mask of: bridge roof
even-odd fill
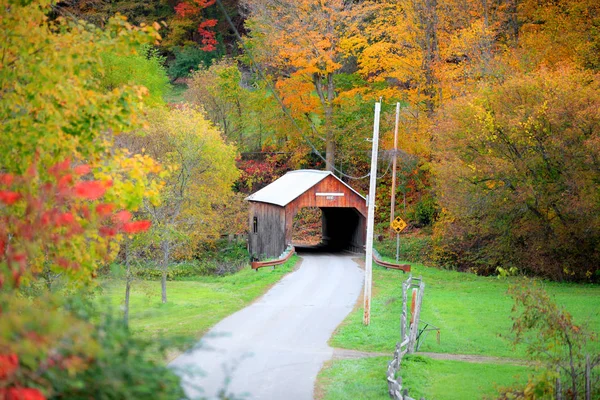
[[[334,175],[331,171],[309,170],[297,170],[288,172],[284,175],[262,189],[247,197],[245,200],[250,201],[268,203],[284,207],[321,181],[330,175],[341,182],[350,190],[359,196],[364,199],[364,197]]]

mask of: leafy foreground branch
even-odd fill
[[[515,300],[512,331],[515,335],[514,344],[526,343],[528,355],[536,362],[539,374],[531,377],[524,388],[504,390],[503,399],[528,399],[553,397],[560,399],[598,398],[600,394],[600,374],[591,374],[600,363],[600,354],[589,354],[590,348],[589,343],[598,340],[597,333],[590,331],[584,326],[575,324],[570,313],[557,305],[537,283],[527,282],[510,287],[508,292]]]

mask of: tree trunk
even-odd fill
[[[327,171],[334,171],[335,167],[335,142],[333,124],[333,101],[335,97],[335,89],[332,72],[328,74],[324,77],[321,73],[313,73],[313,83],[318,95],[324,111],[325,125],[326,157],[325,155],[326,167]]]
[[[335,164],[335,143],[333,121],[333,102],[335,94],[333,79],[333,74],[327,74],[327,100],[325,106],[326,139],[326,169],[333,172]]]
[[[167,302],[166,283],[168,266],[170,254],[169,255],[170,249],[170,243],[166,240],[162,242],[163,254],[162,270],[161,287],[161,298],[163,304]]]
[[[425,102],[429,116],[433,113],[435,107],[436,99],[439,93],[434,72],[434,65],[437,61],[439,55],[437,29],[438,29],[437,0],[413,0],[413,5],[417,24],[423,29],[422,36],[419,44],[423,52],[422,69],[425,81],[423,92],[426,96]]]
[[[126,239],[125,244],[125,250],[126,272],[126,288],[125,293],[124,316],[124,321],[125,325],[128,325],[129,312],[130,296],[131,280],[132,282],[131,275],[130,263],[129,254],[129,241],[130,240]]]

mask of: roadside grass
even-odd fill
[[[465,354],[518,358],[525,358],[524,346],[513,347],[511,340],[511,309],[514,301],[505,293],[510,283],[522,278],[499,279],[495,277],[482,277],[470,274],[427,267],[420,264],[412,264],[412,276],[422,275],[426,285],[421,320],[441,328],[441,343],[436,342],[435,332],[431,332],[419,350],[425,352]],[[389,270],[373,265],[373,295],[370,327],[362,326],[363,307],[355,309],[338,328],[329,343],[334,347],[367,351],[384,351],[392,353],[399,336],[399,322],[401,311],[401,283],[408,275],[396,270]],[[543,287],[553,296],[555,301],[566,308],[573,316],[575,321],[597,331],[600,326],[600,286],[542,282]],[[593,343],[594,350],[600,350],[600,342]]]
[[[499,388],[526,382],[529,371],[525,366],[468,363],[457,361],[439,360],[414,355],[405,357],[402,363],[403,388],[408,389],[409,396],[414,398],[458,400],[489,397],[496,398]],[[351,360],[339,360],[329,364],[319,373],[317,387],[318,400],[337,400],[348,399],[350,394],[354,394],[353,398],[359,398],[363,400],[380,400],[389,399],[385,377],[387,365],[391,357],[375,357]]]
[[[185,102],[184,93],[188,90],[188,85],[184,83],[174,83],[176,84],[171,84],[169,92],[164,95],[165,102],[170,103],[181,103]]]
[[[284,264],[273,269],[263,268],[256,271],[246,267],[234,274],[223,276],[202,276],[167,282],[167,304],[161,304],[161,294],[160,281],[138,280],[133,283],[130,301],[130,326],[133,332],[140,337],[148,339],[159,337],[168,339],[180,337],[199,338],[212,326],[227,316],[245,307],[268,290],[276,282],[292,270],[299,259],[295,254]],[[103,297],[107,297],[113,306],[122,306],[124,301],[125,283],[121,280],[108,279],[103,282]]]

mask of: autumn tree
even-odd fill
[[[236,144],[239,150],[251,152],[260,151],[263,147],[276,144],[275,130],[287,124],[281,121],[281,111],[275,99],[258,83],[250,86],[251,82],[245,81],[237,63],[230,59],[225,59],[208,67],[201,69],[192,75],[188,90],[185,96],[190,103],[203,107],[209,119],[220,128],[228,141]]]
[[[111,19],[103,29],[68,18],[48,19],[52,2],[42,0],[25,2],[5,0],[0,7],[1,48],[3,56],[0,71],[0,117],[2,121],[0,148],[0,351],[0,398],[80,397],[139,398],[147,388],[157,398],[183,398],[176,376],[150,357],[157,348],[132,339],[130,331],[109,322],[106,314],[93,312],[94,306],[84,307],[85,298],[80,287],[93,287],[98,268],[116,257],[121,237],[148,229],[150,221],[131,219],[131,212],[141,205],[143,198],[156,194],[160,185],[150,178],[160,171],[160,166],[147,156],[135,155],[113,146],[113,135],[141,127],[146,88],[126,83],[109,89],[101,84],[106,72],[103,56],[111,51],[134,56],[142,44],[152,43],[159,38],[155,27],[135,27],[122,18]],[[46,272],[58,275],[69,285],[58,297],[40,281]],[[142,390],[126,380],[150,382]],[[122,373],[111,375],[117,366]]]
[[[500,84],[483,87],[471,95],[455,101],[438,119],[436,141],[439,157],[436,168],[438,198],[445,211],[445,217],[437,228],[440,262],[486,273],[494,272],[495,267],[515,267],[524,272],[543,275],[556,279],[598,280],[598,245],[600,241],[597,182],[598,174],[600,117],[597,112],[600,105],[600,81],[595,74],[571,66],[554,69],[541,69],[534,73],[517,75]]]
[[[260,1],[248,0],[241,3],[249,11],[246,25],[250,32],[249,44],[253,50],[253,55],[259,63],[274,68],[278,71],[277,87],[285,103],[294,117],[307,123],[318,137],[324,140],[326,149],[326,168],[333,171],[335,159],[334,101],[336,97],[336,90],[334,77],[342,67],[343,55],[339,46],[344,17],[345,3],[337,0],[322,2],[310,0],[304,1]],[[323,119],[322,124],[317,121]]]
[[[179,250],[183,254],[192,252],[198,242],[204,240],[210,235],[218,236],[225,222],[221,217],[222,211],[232,196],[231,187],[238,175],[235,165],[236,150],[234,146],[226,144],[221,137],[221,132],[205,119],[201,112],[192,108],[184,107],[180,109],[167,110],[159,108],[152,110],[149,116],[149,126],[142,135],[131,134],[120,139],[122,145],[132,149],[145,150],[146,154],[159,161],[170,171],[169,175],[164,177],[164,186],[160,195],[160,202],[146,202],[144,210],[154,224],[146,241],[160,247],[160,263],[162,271],[162,302],[167,302],[166,284],[167,272],[175,250]]]
[[[23,172],[37,157],[39,166],[67,158],[94,159],[105,149],[110,141],[107,132],[119,133],[133,128],[140,123],[141,101],[147,90],[140,86],[125,85],[106,92],[100,85],[100,79],[106,71],[100,55],[110,50],[126,54],[134,54],[140,44],[150,42],[160,37],[153,27],[136,28],[121,18],[111,18],[104,31],[81,22],[59,18],[50,25],[47,21],[44,12],[51,3],[43,0],[24,7],[6,0],[2,5],[2,16],[0,29],[4,36],[0,45],[4,55],[0,72],[0,118],[3,122],[0,133],[3,139],[0,143],[0,167],[10,172]]]

